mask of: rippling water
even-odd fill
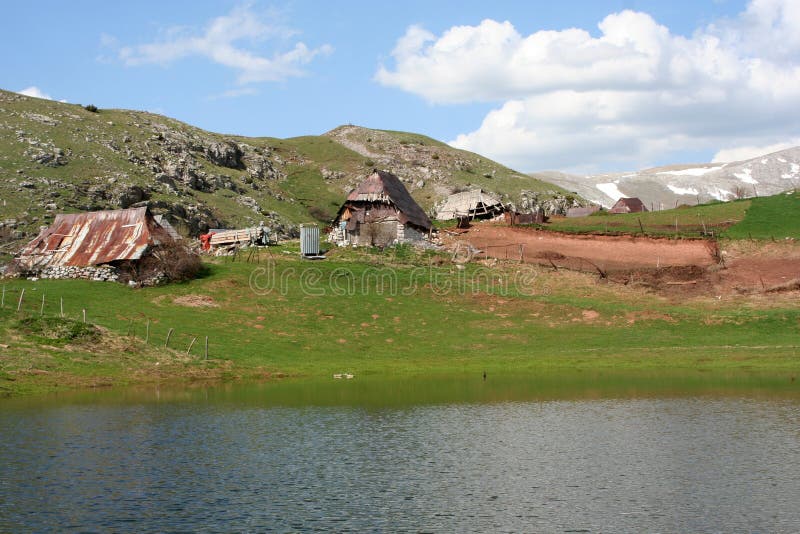
[[[276,405],[209,400],[107,403],[53,403],[37,406],[0,405],[0,531],[249,531],[628,532],[797,532],[800,528],[800,405],[797,399],[696,398],[535,401],[381,407]]]

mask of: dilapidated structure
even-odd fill
[[[126,262],[135,262],[142,259],[152,247],[174,240],[169,232],[161,226],[145,207],[128,209],[56,215],[55,220],[21,250],[16,261],[19,266],[29,271],[40,271],[48,268],[63,267],[88,267],[106,265],[116,266]]]
[[[387,246],[396,243],[419,241],[426,239],[432,228],[432,223],[424,211],[414,200],[397,177],[389,172],[375,170],[365,180],[349,193],[335,218],[329,240],[340,245],[362,245]]]
[[[615,214],[630,213],[647,212],[648,210],[642,201],[636,197],[632,197],[628,198],[620,198],[608,212]]]
[[[501,215],[506,209],[506,207],[499,198],[492,194],[479,189],[475,189],[452,194],[444,199],[436,208],[436,220],[468,219],[466,220],[480,219],[490,219]]]

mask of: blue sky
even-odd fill
[[[155,111],[215,132],[257,136],[287,137],[322,133],[346,122],[376,128],[419,132],[483,154],[523,171],[554,169],[591,172],[631,169],[667,163],[731,158],[799,143],[800,51],[800,11],[797,0],[710,1],[440,2],[407,0],[402,2],[292,0],[287,2],[233,1],[43,2],[6,4],[0,26],[0,43],[7,52],[0,57],[0,87],[76,103]]]

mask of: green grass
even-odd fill
[[[743,220],[751,202],[749,199],[729,202],[716,202],[690,207],[679,208],[661,211],[627,214],[610,214],[604,211],[587,217],[554,219],[545,227],[557,231],[576,233],[633,234],[641,233],[642,227],[648,235],[680,237],[700,237],[704,231],[719,235],[729,227]]]
[[[737,239],[769,239],[800,238],[800,192],[795,192],[780,194],[768,197],[761,197],[752,199],[744,218],[737,224],[728,229],[725,235],[730,238]]]
[[[45,379],[35,373],[23,373],[29,360],[46,363],[49,375],[100,376],[111,383],[131,383],[140,350],[149,370],[162,352],[171,358],[173,376],[195,376],[199,366],[216,378],[285,375],[324,378],[341,371],[366,376],[402,376],[423,373],[530,373],[573,371],[683,371],[795,373],[800,370],[797,339],[800,332],[800,309],[792,305],[744,308],[741,302],[675,303],[615,286],[598,286],[590,276],[536,270],[523,293],[515,289],[516,265],[491,271],[471,264],[462,272],[449,265],[437,266],[434,255],[399,249],[369,255],[353,250],[334,251],[326,262],[305,262],[275,251],[255,263],[223,261],[212,265],[206,278],[172,286],[136,290],[116,284],[75,281],[9,281],[6,309],[0,313],[0,330],[5,338],[17,339],[1,352],[0,372],[16,377],[14,382],[0,380],[1,387],[18,389]],[[26,288],[24,307],[31,316],[38,313],[45,294],[45,316],[58,315],[61,298],[68,318],[78,319],[86,308],[88,320],[111,333],[95,346],[103,356],[101,365],[87,348],[71,349],[69,362],[36,333],[19,327],[17,312],[7,307],[22,288]],[[203,361],[203,339],[209,337],[211,362]],[[260,271],[271,256],[273,278]],[[276,281],[272,291],[258,291],[268,279]],[[189,348],[192,339],[197,339],[185,361],[174,361]],[[585,320],[585,309],[599,313],[597,319]],[[150,345],[142,342],[149,321]],[[170,351],[162,347],[171,328]],[[210,306],[190,307],[200,299]],[[131,341],[120,350],[119,339]],[[395,291],[390,291],[390,280],[396,281]]]

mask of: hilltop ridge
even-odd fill
[[[0,90],[0,239],[20,240],[35,234],[40,225],[48,224],[56,213],[147,205],[156,213],[163,214],[185,234],[195,235],[209,228],[246,226],[264,221],[280,235],[294,236],[297,224],[309,221],[329,222],[347,192],[377,166],[394,173],[401,178],[417,201],[427,210],[451,192],[479,186],[497,192],[512,203],[522,194],[542,202],[565,202],[565,190],[507,168],[484,157],[456,149],[422,135],[343,126],[320,136],[306,136],[287,139],[226,135],[209,132],[167,117],[143,111],[95,108],[34,98]]]

